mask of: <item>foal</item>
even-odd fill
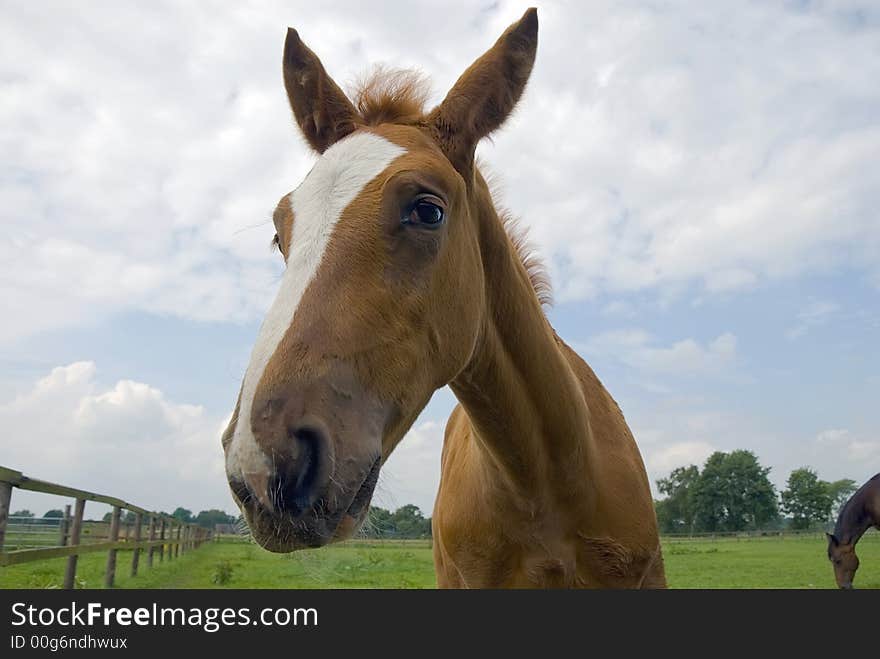
[[[441,483],[433,519],[435,564],[440,587],[664,587],[665,581],[651,493],[640,454],[617,405],[585,362],[554,333],[541,308],[542,278],[504,226],[473,156],[479,140],[500,127],[524,91],[537,49],[538,14],[532,8],[459,78],[440,106],[425,112],[422,93],[410,78],[375,79],[352,104],[293,30],[288,31],[283,60],[284,81],[294,116],[306,140],[320,156],[307,178],[278,204],[273,218],[286,269],[278,294],[260,330],[233,417],[223,437],[229,484],[257,541],[274,552],[317,546],[351,536],[365,518],[380,468],[436,390],[448,383],[460,402],[449,420],[443,450]]]

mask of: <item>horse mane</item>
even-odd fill
[[[530,240],[528,227],[524,225],[520,218],[514,215],[497,200],[501,197],[500,188],[500,180],[497,174],[489,170],[484,162],[478,159],[477,165],[489,188],[495,209],[508,236],[528,275],[532,287],[542,306],[548,307],[553,305],[552,284],[544,262]]]
[[[514,248],[527,272],[531,285],[541,305],[549,307],[553,304],[552,288],[551,281],[544,262],[529,239],[528,228],[524,226],[518,217],[514,217],[505,209],[499,209],[499,216],[506,232],[512,243]]]
[[[417,124],[424,118],[426,105],[430,94],[430,86],[427,77],[415,70],[389,68],[380,65],[374,67],[354,85],[353,92],[354,104],[364,125],[371,126],[387,123],[410,125]],[[528,274],[531,285],[541,304],[545,306],[552,306],[552,289],[545,265],[528,239],[528,232],[519,219],[497,203],[497,175],[486,175],[486,179],[492,193],[493,202],[501,222],[515,250]],[[485,163],[479,162],[478,169],[485,171]]]

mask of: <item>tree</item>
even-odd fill
[[[40,521],[34,520],[38,524],[53,526],[56,525],[60,525],[60,520],[64,518],[64,513],[58,509],[47,510]]]
[[[737,450],[730,453],[716,452],[709,457],[700,476],[693,485],[693,509],[695,524],[699,530],[712,531],[736,531],[759,528],[779,517],[775,489],[768,478],[769,468],[762,467],[753,452],[745,450]]]
[[[782,509],[792,517],[792,527],[796,529],[808,529],[814,524],[826,521],[830,515],[832,500],[829,494],[829,483],[819,480],[817,473],[809,468],[805,467],[791,471],[787,484],[787,488],[781,493]]]
[[[136,514],[132,511],[125,511],[124,513],[120,510],[120,524],[134,524],[136,518]],[[112,511],[107,513],[103,516],[102,521],[106,522],[110,522],[112,519]]]
[[[173,517],[184,523],[191,523],[193,520],[193,516],[192,511],[178,506],[172,514],[172,518]]]
[[[839,511],[854,493],[857,489],[857,483],[851,479],[842,479],[827,484],[827,491],[828,495],[831,500],[831,514],[835,518]]]
[[[365,532],[371,537],[379,538],[386,537],[393,537],[395,529],[392,512],[380,507],[371,506],[368,515],[367,521],[365,525]]]
[[[655,502],[658,524],[662,533],[690,532],[694,531],[694,516],[692,496],[693,486],[699,478],[699,468],[693,465],[686,467],[679,467],[672,471],[668,478],[657,480],[658,491],[666,495],[665,499]]]
[[[426,520],[418,507],[412,504],[408,504],[394,511],[392,518],[396,531],[398,537],[413,538],[417,538],[430,535],[430,519]]]
[[[210,510],[200,511],[193,521],[195,521],[200,526],[211,529],[216,524],[231,524],[235,522],[235,517],[229,515],[223,511],[218,509],[212,509]]]
[[[431,536],[431,519],[424,517],[417,506],[409,504],[397,509],[394,513],[379,507],[371,506],[364,529],[367,536],[378,538],[422,538]]]
[[[9,517],[12,518],[18,518],[15,522],[22,525],[32,525],[42,523],[38,520],[35,520],[35,515],[29,510],[24,509],[13,512]]]

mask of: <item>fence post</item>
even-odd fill
[[[174,549],[174,557],[179,558],[181,537],[183,526],[182,521],[177,527],[176,532],[176,541]]]
[[[86,499],[76,498],[75,510],[70,537],[70,546],[74,546],[79,545]],[[78,555],[73,553],[68,559],[63,585],[64,589],[73,589],[75,586],[75,580]]]
[[[150,515],[149,529],[148,534],[148,538],[151,544],[148,549],[147,558],[147,562],[148,568],[152,568],[153,564],[154,546],[152,543],[155,539],[155,517],[152,515]]]
[[[133,551],[131,571],[131,576],[133,577],[137,576],[138,565],[139,561],[140,549],[139,544],[141,540],[142,526],[142,513],[136,513],[135,524],[134,541],[136,545]]]
[[[0,551],[2,551],[4,544],[5,533],[9,515],[12,487],[10,483],[4,481],[0,483]]]
[[[164,562],[165,546],[164,539],[165,541],[166,522],[164,518],[162,518],[160,526],[160,533],[159,538],[162,542],[159,546],[159,562]]]
[[[71,512],[71,507],[69,503],[65,507],[64,515],[60,523],[60,527],[59,546],[66,546],[70,532]]]
[[[111,548],[108,553],[105,575],[105,588],[112,588],[114,584],[115,576],[117,552],[117,548]],[[112,512],[109,538],[111,542],[117,542],[119,538],[120,517],[121,513],[119,506],[114,506]]]

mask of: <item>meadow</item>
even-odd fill
[[[152,569],[147,569],[143,560],[140,574],[136,578],[129,577],[130,552],[119,551],[117,588],[432,588],[436,587],[429,541],[353,541],[324,548],[283,555],[269,553],[245,541],[221,541],[208,544],[173,561],[156,562]],[[729,539],[665,539],[664,555],[669,586],[673,588],[835,588],[832,570],[826,557],[824,535]],[[59,588],[63,577],[65,558],[0,568],[0,588]],[[869,532],[857,546],[862,565],[855,579],[856,588],[880,588],[880,533]],[[77,584],[79,588],[101,588],[106,555],[99,553],[80,556]]]

